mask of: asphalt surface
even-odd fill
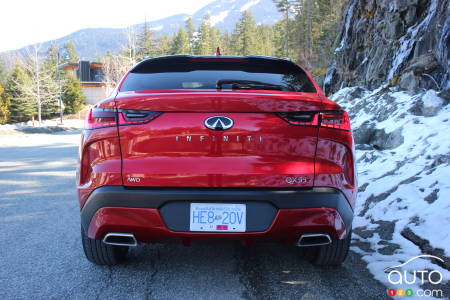
[[[179,244],[158,244],[141,246],[131,250],[128,263],[113,267],[104,267],[93,265],[86,260],[81,247],[79,213],[75,190],[75,170],[77,154],[78,132],[65,132],[53,134],[34,134],[0,135],[0,299],[206,299],[347,299],[387,299],[386,288],[372,278],[361,258],[352,251],[342,267],[314,267],[301,256],[298,248],[285,245],[261,244],[248,248],[238,243],[202,244],[194,243],[189,248]]]

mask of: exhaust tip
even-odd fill
[[[103,239],[103,243],[110,245],[121,246],[130,246],[134,247],[138,244],[136,239],[134,235],[129,233],[107,233]]]
[[[318,233],[315,233],[311,234],[305,234],[301,235],[297,243],[297,246],[300,247],[321,246],[331,244],[332,241],[330,236],[327,234]]]

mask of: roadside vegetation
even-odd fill
[[[146,22],[140,27],[130,26],[127,31],[127,43],[119,53],[109,53],[101,59],[106,65],[105,72],[107,82],[115,83],[132,65],[146,57],[152,57],[175,54],[212,55],[216,52],[216,48],[220,47],[222,55],[261,55],[288,58],[305,67],[321,81],[329,67],[333,52],[336,47],[335,42],[339,22],[345,0],[274,0],[277,7],[284,17],[272,26],[256,24],[251,11],[244,11],[232,32],[222,31],[211,25],[211,19],[209,15],[205,15],[197,28],[191,18],[186,19],[184,28],[180,28],[172,35],[157,34],[150,29]]]
[[[174,54],[213,55],[219,46],[223,55],[262,55],[289,58],[310,70],[320,84],[332,57],[338,25],[345,0],[273,0],[284,17],[272,26],[256,24],[250,11],[243,11],[232,32],[222,31],[211,25],[210,15],[205,15],[201,23],[196,27],[191,17],[187,19],[184,27],[177,30],[171,35],[157,34],[146,24],[129,27],[127,31],[127,43],[119,53],[109,53],[96,59],[104,64],[104,82],[112,88],[132,65],[144,58]],[[61,109],[59,100],[62,99],[64,114],[75,114],[83,109],[85,101],[79,80],[67,74],[57,66],[64,62],[79,62],[75,46],[71,41],[60,47],[54,43],[47,49],[42,49],[40,45],[28,47],[26,55],[13,59],[14,64],[8,68],[0,64],[0,124],[23,122],[36,119],[40,124],[43,119],[53,118],[59,115]]]
[[[59,68],[58,65],[65,62],[77,62],[78,60],[73,44],[69,42],[61,50],[54,44],[44,51],[37,45],[29,48],[24,56],[16,58],[13,66],[8,72],[4,66],[0,64],[0,124],[24,122],[35,120],[40,124],[43,119],[48,119],[53,118],[59,115],[61,106],[59,100],[61,99],[63,104],[62,107],[66,113],[78,113],[84,106],[84,97],[79,80]]]

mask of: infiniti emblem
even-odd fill
[[[222,131],[232,128],[234,123],[232,119],[224,116],[213,116],[208,118],[204,121],[204,125],[211,130]]]

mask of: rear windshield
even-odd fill
[[[314,86],[306,74],[300,67],[288,61],[250,58],[237,59],[197,58],[167,58],[146,60],[131,70],[122,85],[120,91],[164,90],[169,89],[222,89],[275,90],[316,93]]]

